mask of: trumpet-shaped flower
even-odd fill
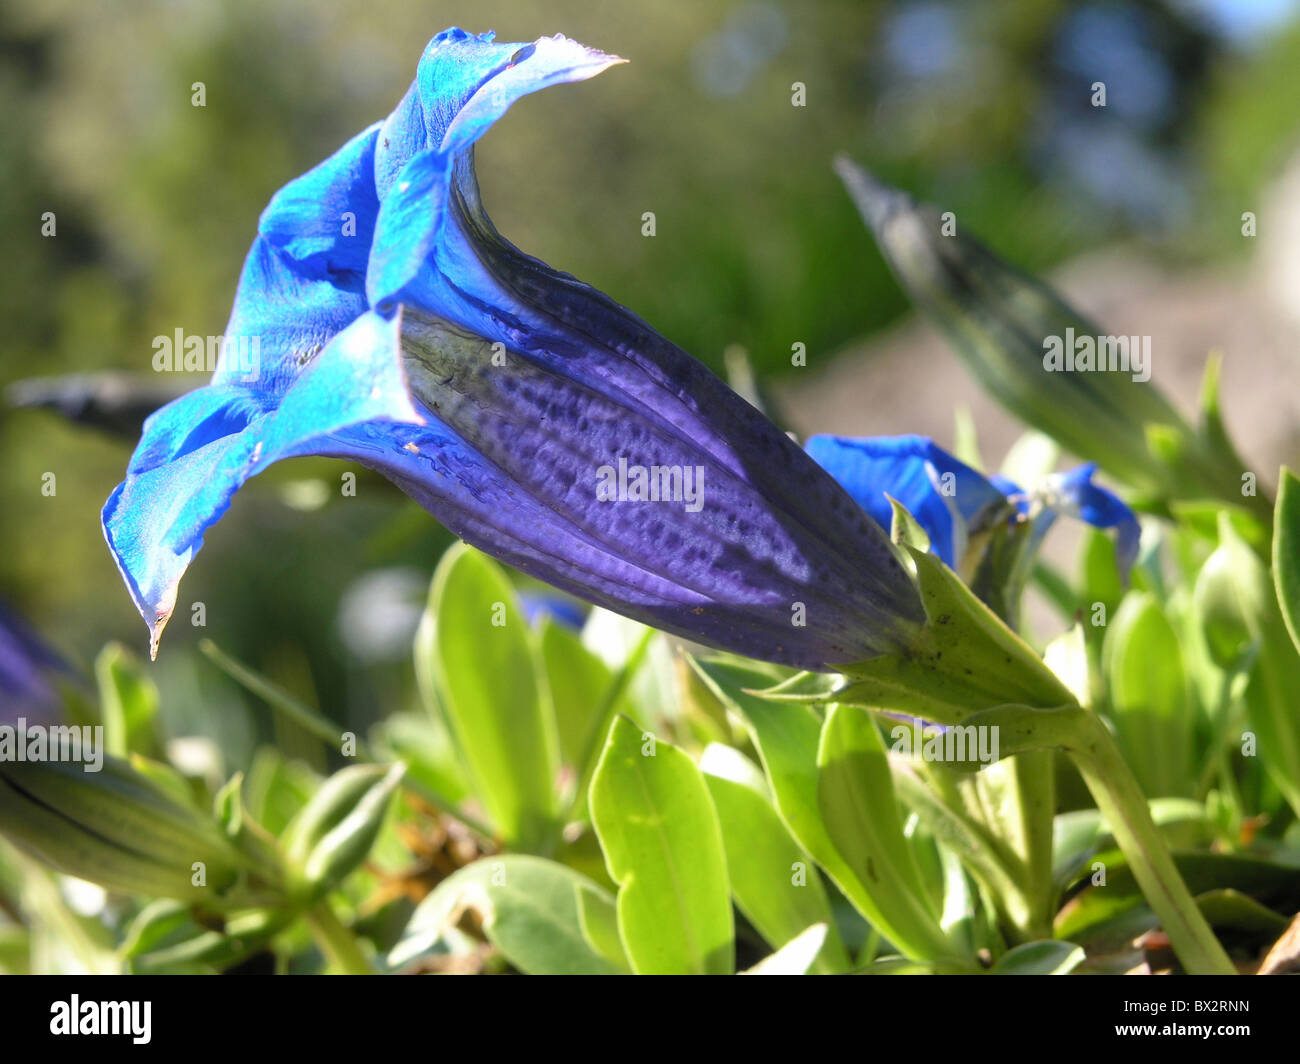
[[[882,532],[800,448],[700,364],[605,295],[519,251],[498,234],[479,201],[472,147],[517,98],[542,88],[592,77],[621,60],[558,36],[520,45],[451,29],[433,38],[397,110],[275,195],[264,213],[238,288],[221,363],[211,382],[150,417],[125,477],[103,510],[106,538],[156,645],[175,604],[179,579],[242,483],[280,458],[311,454],[351,459],[383,473],[463,539],[567,592],[669,631],[752,656],[814,669],[860,660],[904,647],[923,619],[920,599]]]
[[[1032,522],[1026,551],[1031,557],[1059,514],[1074,517],[1099,528],[1116,530],[1116,558],[1125,577],[1137,556],[1141,531],[1136,516],[1117,496],[1091,481],[1097,467],[1090,463],[1051,477],[1029,494],[1002,475],[985,476],[951,455],[927,438],[914,435],[854,439],[820,434],[806,442],[807,452],[842,485],[882,527],[891,521],[890,497],[904,504],[929,535],[932,549],[951,568],[960,565],[973,534],[991,528],[994,521],[1023,518]]]

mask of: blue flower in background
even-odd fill
[[[519,602],[530,625],[537,626],[549,618],[561,626],[576,632],[581,632],[587,618],[587,610],[581,603],[561,594],[541,590],[523,589],[518,592]]]
[[[911,512],[930,537],[932,550],[950,567],[957,568],[962,561],[971,535],[989,528],[995,520],[1022,517],[1032,522],[1027,550],[1031,558],[1059,514],[1069,515],[1102,529],[1116,529],[1116,560],[1125,579],[1137,555],[1141,530],[1135,515],[1117,496],[1091,482],[1097,465],[1090,463],[1051,477],[1031,494],[1003,476],[985,476],[946,452],[930,439],[918,436],[855,438],[821,435],[809,438],[805,449],[883,527],[891,527],[892,511],[887,495],[899,501]]]
[[[17,616],[0,604],[0,724],[12,724],[20,717],[26,717],[30,723],[51,722],[57,718],[60,699],[53,680],[60,675],[69,676],[69,668],[60,656],[38,636]]]
[[[222,362],[210,383],[155,413],[103,515],[106,538],[156,646],[176,603],[178,582],[242,483],[281,458],[313,454],[356,460],[384,474],[463,539],[576,596],[666,630],[746,655],[816,669],[895,651],[906,645],[925,617],[916,591],[881,531],[797,445],[699,363],[601,293],[519,251],[499,235],[480,204],[472,146],[517,98],[551,85],[590,78],[621,60],[559,36],[513,45],[451,29],[435,37],[423,54],[414,82],[394,112],[276,194],[264,212],[237,291]],[[672,492],[689,483],[695,492],[685,503]],[[617,468],[618,494],[601,494]]]

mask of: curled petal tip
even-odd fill
[[[179,576],[165,592],[162,600],[157,603],[153,621],[149,624],[150,636],[149,652],[151,661],[156,661],[162,635],[174,611],[179,582]]]

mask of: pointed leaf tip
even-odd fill
[[[872,173],[841,152],[833,158],[833,167],[870,228],[877,230],[895,212],[910,203],[910,197],[905,193],[881,182]]]

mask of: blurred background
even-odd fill
[[[410,81],[425,41],[450,24],[516,41],[559,32],[631,60],[594,81],[526,98],[490,133],[478,151],[479,182],[498,229],[522,248],[601,288],[720,372],[728,349],[746,351],[777,419],[800,432],[925,432],[951,444],[954,410],[970,408],[988,459],[995,463],[1017,430],[981,396],[928,327],[916,322],[829,165],[839,150],[946,210],[1012,262],[1049,276],[1113,332],[1153,335],[1156,380],[1187,405],[1209,349],[1224,349],[1226,416],[1265,481],[1300,452],[1296,328],[1300,313],[1299,20],[1293,0],[1150,0],[1146,2],[657,0],[653,3],[496,0],[143,0],[127,3],[0,0],[1,387],[34,376],[114,369],[149,372],[155,336],[221,334],[256,219],[271,193],[393,107]],[[294,743],[196,650],[204,635],[352,728],[413,702],[409,638],[447,534],[383,480],[360,474],[356,498],[341,498],[339,463],[299,461],[281,465],[243,490],[187,578],[155,672],[171,734],[211,736],[231,772],[262,738]],[[0,409],[0,596],[82,669],[111,638],[145,654],[147,637],[102,541],[97,513],[123,472],[133,441],[74,426],[41,409]],[[1255,212],[1259,236],[1242,236],[1242,212]],[[1107,84],[1107,106],[1090,105],[1095,81]],[[792,83],[805,84],[806,107],[791,106]],[[656,213],[656,235],[642,237],[643,212]],[[807,366],[791,366],[793,344],[806,345]],[[204,82],[205,107],[192,106],[193,83]],[[45,212],[54,212],[56,235],[42,235]]]

